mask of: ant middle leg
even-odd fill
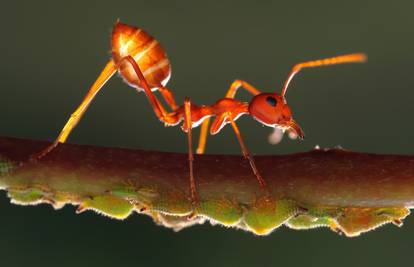
[[[194,205],[198,203],[198,196],[196,186],[193,169],[193,162],[194,160],[192,144],[192,130],[191,109],[191,104],[190,100],[187,96],[184,101],[184,105],[185,117],[184,121],[186,130],[187,130],[188,142],[188,157],[189,163],[190,185],[190,191],[192,204]]]
[[[166,123],[175,124],[179,122],[180,118],[174,115],[170,116],[165,110],[157,98],[153,93],[144,76],[139,66],[131,56],[128,56],[124,58],[132,65],[140,81],[140,84],[144,90],[152,106],[154,111],[159,119]],[[192,204],[194,205],[198,203],[198,196],[194,177],[193,166],[194,156],[193,158],[192,143],[192,130],[191,107],[191,103],[189,98],[185,98],[184,105],[184,125],[187,130],[188,142],[188,155],[189,163],[190,185],[190,192]],[[175,101],[171,92],[167,88],[163,87],[164,90],[161,91],[167,102],[173,109],[175,105],[176,107]]]

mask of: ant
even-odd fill
[[[216,116],[210,128],[210,134],[215,135],[227,124],[231,124],[240,145],[243,155],[249,162],[252,170],[260,186],[265,192],[269,193],[265,179],[260,175],[253,158],[246,147],[236,122],[241,115],[250,115],[260,123],[266,126],[290,131],[296,134],[300,139],[304,139],[304,133],[301,128],[292,118],[292,114],[285,98],[286,91],[292,79],[301,69],[338,64],[356,62],[364,62],[366,58],[365,54],[360,53],[350,54],[318,60],[300,63],[294,66],[287,79],[280,94],[274,93],[262,93],[252,85],[242,80],[236,80],[232,83],[225,96],[212,105],[194,105],[187,96],[183,105],[178,106],[171,91],[166,86],[171,74],[171,67],[165,52],[157,40],[141,29],[124,24],[118,21],[113,27],[112,36],[112,58],[107,64],[79,106],[71,116],[55,141],[35,157],[40,159],[51,151],[60,143],[64,143],[73,129],[78,123],[93,99],[109,79],[118,71],[123,80],[139,92],[144,91],[158,119],[167,126],[175,126],[182,122],[182,130],[187,133],[188,141],[188,153],[191,199],[193,204],[199,202],[193,170],[193,164],[192,129],[201,125],[201,131],[197,153],[202,155],[205,149],[207,134],[211,117]],[[255,96],[249,103],[239,101],[234,97],[239,88],[243,88]],[[153,92],[158,90],[172,111],[168,112]]]

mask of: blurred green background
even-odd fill
[[[0,112],[2,119],[0,135],[48,140],[55,138],[65,121],[84,96],[88,88],[109,58],[110,30],[116,19],[144,28],[162,43],[172,63],[173,73],[169,86],[180,103],[186,95],[196,103],[212,103],[224,95],[231,82],[237,78],[247,80],[264,91],[279,91],[291,67],[298,62],[346,53],[364,51],[370,56],[368,64],[345,65],[304,71],[292,82],[287,98],[295,117],[308,136],[303,142],[286,139],[276,147],[267,144],[267,136],[271,131],[246,116],[238,121],[250,151],[255,154],[282,154],[310,150],[317,144],[323,147],[341,146],[355,151],[401,154],[414,154],[412,114],[414,94],[413,63],[414,26],[412,1],[126,1],[97,1],[9,1],[1,4],[0,21],[3,29],[0,45],[2,56],[0,87]],[[402,229],[390,225],[357,238],[349,239],[324,229],[308,231],[294,231],[282,227],[267,237],[256,237],[249,233],[210,225],[196,226],[178,233],[157,226],[147,217],[135,215],[122,222],[89,213],[75,215],[73,206],[55,212],[50,206],[26,207],[11,205],[2,191],[0,201],[0,266],[302,266],[400,266],[408,264],[414,238],[414,219],[409,217]],[[165,128],[155,117],[143,94],[138,94],[117,78],[113,78],[97,98],[68,141],[77,143],[167,151],[186,152],[186,137],[178,127]],[[239,147],[230,127],[226,127],[219,136],[209,137],[207,153],[240,153]],[[250,96],[244,92],[239,96],[247,101]]]

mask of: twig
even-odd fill
[[[266,234],[283,224],[296,229],[306,229],[324,226],[352,237],[388,222],[400,225],[414,203],[414,156],[364,154],[338,149],[318,149],[306,153],[278,156],[255,156],[257,165],[270,188],[272,198],[265,197],[247,163],[240,155],[211,155],[195,156],[195,174],[200,200],[198,205],[192,207],[189,189],[189,174],[186,154],[74,145],[61,145],[38,162],[28,162],[29,156],[38,152],[47,146],[47,142],[0,137],[0,188],[7,190],[13,203],[30,205],[45,202],[53,204],[56,209],[66,204],[78,205],[78,212],[91,209],[114,218],[123,219],[135,211],[149,215],[159,224],[179,230],[184,227],[209,220],[228,226],[238,227],[261,235]]]

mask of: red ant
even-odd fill
[[[303,140],[304,134],[301,128],[292,118],[292,114],[285,98],[285,93],[292,78],[302,69],[330,65],[354,62],[362,62],[366,61],[366,56],[361,53],[344,55],[330,58],[300,63],[294,66],[285,83],[280,95],[276,93],[262,93],[247,82],[240,80],[235,80],[228,90],[226,96],[212,105],[204,105],[198,106],[191,103],[190,99],[186,97],[182,106],[177,105],[171,91],[165,87],[170,77],[171,71],[169,60],[158,41],[141,29],[117,22],[113,28],[112,37],[112,58],[106,66],[90,89],[84,100],[69,119],[54,143],[37,155],[38,159],[44,156],[60,143],[64,143],[70,133],[77,124],[93,99],[112,75],[117,71],[127,84],[133,87],[138,91],[144,91],[156,115],[165,125],[174,126],[183,121],[182,130],[188,134],[188,150],[191,197],[193,203],[197,203],[198,198],[193,171],[192,129],[201,125],[201,131],[197,153],[200,154],[204,153],[210,117],[216,117],[210,128],[210,134],[215,135],[227,124],[231,124],[241,147],[244,157],[248,159],[253,172],[262,188],[268,193],[266,181],[261,176],[252,157],[249,153],[245,145],[236,122],[241,115],[250,115],[262,124],[271,127],[276,127],[296,133]],[[235,99],[235,94],[239,88],[243,88],[255,96],[248,104]],[[168,113],[153,92],[157,90],[159,91],[172,111]]]

